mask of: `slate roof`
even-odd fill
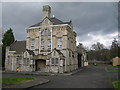
[[[50,18],[46,17],[47,18],[54,24],[52,25],[64,24],[69,24],[70,26],[71,22],[72,21],[66,22],[64,22],[60,20],[55,17]],[[40,26],[40,25],[42,22],[43,21],[39,22],[38,23],[31,26],[29,27],[33,27]]]
[[[10,51],[16,51],[15,54],[20,54],[26,50],[26,41],[17,41],[13,42],[10,46]]]

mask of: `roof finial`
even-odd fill
[[[55,16],[56,15],[53,15],[53,19]]]

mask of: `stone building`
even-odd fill
[[[77,47],[77,51],[78,55],[77,53],[78,59],[78,68],[81,67],[88,66],[87,53],[87,52],[84,47],[80,42],[79,45]]]
[[[112,65],[115,66],[120,65],[120,58],[118,57],[116,57],[112,59]]]
[[[20,70],[21,71],[36,71],[47,72],[60,73],[69,72],[77,69],[78,67],[77,51],[76,42],[76,35],[75,31],[73,31],[72,21],[66,22],[64,22],[60,20],[55,17],[51,17],[51,7],[48,5],[44,5],[43,8],[42,13],[43,13],[42,17],[42,21],[27,28],[27,33],[26,40],[24,41],[16,41],[9,47],[7,47],[6,52],[6,57],[5,66],[6,70],[10,70],[15,71],[18,67]]]

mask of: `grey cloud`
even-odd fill
[[[0,3],[0,30],[2,27],[2,3]]]
[[[117,31],[117,9],[117,3],[103,2],[104,3],[94,2],[90,2],[88,3],[82,2],[62,3],[64,2],[58,3],[55,2],[51,3],[27,3],[23,2],[25,3],[3,3],[3,8],[2,6],[3,13],[2,11],[3,19],[3,27],[5,30],[10,27],[13,28],[15,35],[16,39],[20,40],[24,40],[25,38],[26,32],[25,28],[31,25],[41,21],[42,15],[42,6],[48,4],[51,6],[52,10],[52,15],[53,15],[63,21],[67,21],[72,20],[74,28],[74,29],[77,33],[78,39],[79,37],[81,41],[78,42],[80,42],[83,40],[88,40],[87,34],[90,33],[102,34],[113,33]]]

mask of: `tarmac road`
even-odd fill
[[[30,77],[42,78],[50,80],[50,82],[42,85],[39,85],[32,88],[113,88],[112,82],[110,78],[109,79],[109,75],[105,70],[106,66],[102,65],[98,65],[100,66],[91,66],[81,71],[80,71],[73,75],[69,76],[46,76],[30,75],[15,75],[13,76],[13,74],[3,74],[3,77]]]
[[[113,86],[107,72],[105,70],[105,66],[92,66],[88,68],[87,68],[84,70],[80,71],[77,73],[73,75],[69,76],[57,76],[45,77],[43,77],[48,79],[52,82],[42,85],[40,85],[33,88],[113,88]]]

